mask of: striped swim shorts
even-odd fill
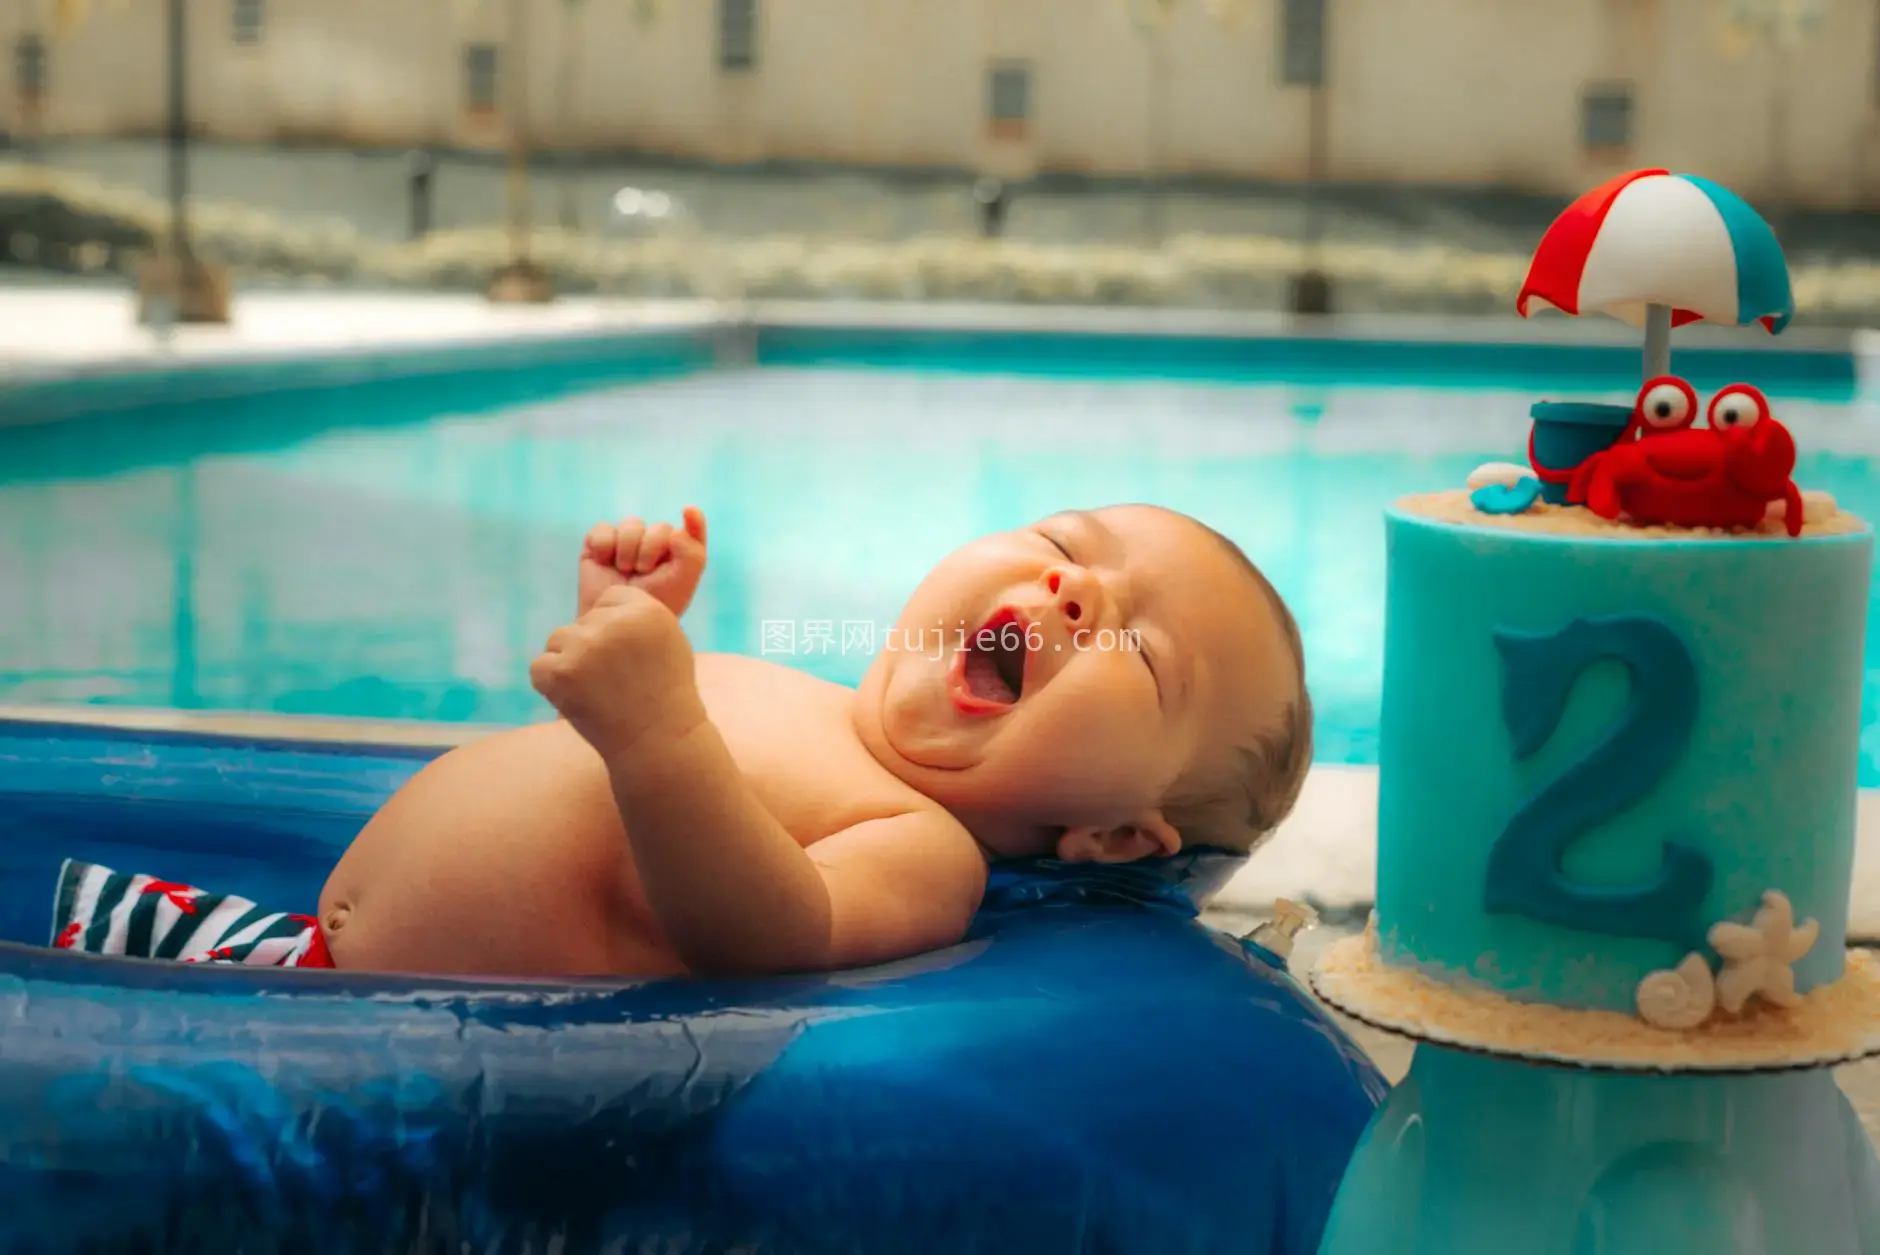
[[[65,860],[57,884],[51,946],[98,954],[195,963],[217,963],[280,967],[333,967],[322,932],[314,916],[265,910],[251,900],[231,894],[219,894],[146,875],[129,875],[93,863]]]

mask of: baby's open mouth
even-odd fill
[[[1028,654],[1025,625],[1014,611],[1008,608],[1000,610],[962,645],[960,675],[966,694],[976,702],[997,707],[1012,706],[1023,695]]]

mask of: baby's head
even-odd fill
[[[906,782],[949,809],[990,849],[1006,858],[1051,855],[1073,861],[1127,862],[1203,844],[1246,852],[1272,831],[1294,806],[1310,762],[1312,717],[1298,627],[1277,593],[1235,544],[1192,518],[1159,507],[1122,506],[1057,514],[1031,527],[975,540],[945,558],[918,586],[862,681],[856,704],[858,731],[875,756]]]

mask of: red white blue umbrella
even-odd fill
[[[1648,169],[1624,174],[1583,195],[1559,215],[1542,238],[1517,301],[1517,311],[1526,318],[1538,303],[1572,315],[1599,311],[1646,330],[1646,378],[1669,373],[1669,329],[1700,320],[1727,325],[1761,324],[1773,335],[1790,322],[1794,309],[1788,267],[1776,235],[1764,219],[1735,193],[1699,176]]]

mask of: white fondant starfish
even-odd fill
[[[1806,955],[1818,938],[1819,924],[1812,919],[1796,927],[1791,903],[1783,893],[1772,889],[1763,894],[1763,906],[1757,911],[1750,926],[1725,921],[1712,926],[1708,940],[1725,962],[1716,982],[1717,1003],[1730,1014],[1737,1014],[1750,998],[1759,996],[1776,1006],[1791,1007],[1801,1001],[1795,989],[1791,964]]]

